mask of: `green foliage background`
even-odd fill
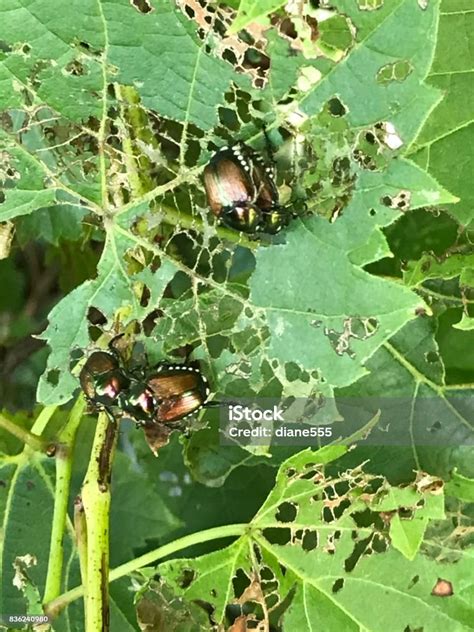
[[[426,423],[416,398],[431,397],[443,418],[442,437],[472,437],[473,331],[473,122],[474,14],[471,0],[340,0],[306,3],[302,13],[278,2],[189,3],[168,1],[86,0],[69,2],[4,0],[0,4],[0,147],[1,401],[3,417],[26,429],[42,406],[55,411],[45,435],[52,438],[66,424],[68,403],[77,396],[79,363],[100,337],[125,331],[145,348],[151,361],[198,359],[218,396],[333,396],[408,397],[413,402],[411,428]],[[170,586],[158,588],[145,570],[132,586],[149,580],[148,592],[139,593],[138,620],[160,611],[169,629],[212,629],[208,618],[191,600],[210,601],[215,625],[230,626],[237,612],[225,606],[243,592],[236,579],[257,566],[271,568],[279,597],[271,616],[272,625],[291,630],[463,630],[472,629],[472,499],[472,449],[465,446],[425,447],[407,439],[407,447],[363,447],[320,454],[326,476],[350,486],[338,493],[351,509],[335,518],[331,529],[343,534],[332,555],[329,535],[309,556],[295,532],[328,528],[313,506],[313,487],[295,501],[285,471],[303,472],[310,457],[271,449],[259,453],[219,445],[216,411],[208,411],[188,439],[174,437],[155,459],[141,433],[124,425],[113,475],[110,566],[116,567],[175,538],[213,527],[253,521],[262,560],[255,561],[254,540],[242,537],[225,549],[209,544],[185,554],[212,553],[184,565],[203,577],[184,590],[178,579],[184,563],[166,562],[159,570]],[[252,241],[218,225],[208,211],[200,175],[215,149],[238,139],[264,151],[263,125],[276,146],[280,193],[298,215],[278,237]],[[25,595],[12,584],[14,558],[31,552],[38,560],[29,577],[41,595],[46,576],[55,486],[54,464],[47,457],[29,452],[2,430],[2,612],[25,612]],[[138,630],[128,577],[111,584],[111,630]],[[76,443],[70,501],[80,491],[96,421],[84,416]],[[264,517],[264,507],[295,502],[300,509],[290,543],[262,535],[264,529],[280,529],[282,520]],[[81,583],[72,525],[65,533],[63,591]],[[383,546],[373,543],[381,521],[361,520],[357,513],[395,512],[409,505],[414,515],[392,521]],[[420,469],[447,481],[445,506],[423,489],[406,486]],[[55,630],[83,630],[80,602],[73,602],[55,623]],[[349,571],[346,563],[353,553],[350,531],[372,538]],[[391,502],[365,498],[372,475],[380,478]],[[456,595],[445,599],[430,595],[437,578],[452,579]],[[191,626],[179,628],[168,589],[186,599],[177,609]],[[342,475],[367,460],[363,481]]]

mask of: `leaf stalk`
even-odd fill
[[[109,595],[108,591],[109,575],[109,518],[111,497],[110,490],[111,469],[118,435],[118,422],[109,418],[106,412],[101,412],[98,417],[98,421],[90,458],[81,493],[85,516],[87,535],[87,568],[85,590],[85,609],[86,629],[90,632],[109,632]]]
[[[63,539],[66,526],[69,494],[72,471],[73,449],[76,433],[84,412],[85,404],[84,399],[81,395],[76,401],[72,409],[65,427],[59,436],[55,454],[56,458],[56,478],[53,515],[48,566],[44,596],[44,601],[47,602],[57,597],[61,591],[61,582],[63,563]]]
[[[250,529],[250,525],[246,523],[215,527],[185,536],[162,546],[121,565],[110,572],[109,579],[110,582],[114,581],[141,569],[166,557],[194,545],[208,542],[217,539],[232,537],[241,537],[248,533]],[[45,605],[45,611],[50,617],[55,617],[70,603],[79,598],[84,594],[84,586],[81,585],[59,596],[59,597]]]

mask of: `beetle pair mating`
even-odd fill
[[[279,194],[274,179],[274,169],[264,163],[261,157],[243,143],[238,143],[230,147],[223,147],[213,156],[204,171],[204,182],[209,205],[212,211],[225,226],[236,230],[251,234],[260,232],[274,234],[287,225],[291,217],[287,209],[279,205]]]
[[[173,365],[162,363],[148,370],[133,370],[125,368],[117,352],[111,348],[111,352],[95,351],[87,359],[79,375],[81,387],[90,403],[96,408],[101,408],[108,412],[112,417],[125,416],[132,418],[139,426],[151,423],[175,423],[195,413],[206,404],[210,392],[207,380],[198,369],[187,365]]]

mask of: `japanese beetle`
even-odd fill
[[[155,423],[167,424],[179,421],[192,414],[205,405],[217,405],[213,403],[206,404],[209,393],[208,382],[198,369],[187,365],[173,365],[161,363],[151,369],[148,367],[131,369],[124,367],[119,354],[111,346],[111,352],[95,351],[88,357],[79,375],[81,387],[89,402],[96,408],[103,408],[111,417],[128,416],[138,424],[144,426]]]
[[[196,412],[205,405],[209,394],[208,382],[198,369],[185,365],[174,365],[160,364],[151,373],[147,374],[143,382],[132,385],[122,403],[123,410],[129,414],[138,422],[146,423],[151,421],[165,424],[179,421]]]
[[[243,143],[239,143],[230,147],[224,147],[214,154],[204,171],[204,182],[209,205],[213,213],[229,228],[252,234],[259,232],[276,233],[288,222],[289,216],[279,204],[279,195],[274,179],[273,169],[265,164],[261,157]]]
[[[95,351],[89,356],[81,370],[79,377],[81,388],[90,402],[95,405],[101,405],[107,407],[117,405],[120,397],[130,385],[130,381],[121,369],[119,361],[116,356],[104,351]]]

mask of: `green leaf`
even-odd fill
[[[470,352],[466,354],[466,350],[470,349],[474,342],[474,333],[470,328],[464,329],[455,326],[462,322],[462,313],[461,309],[450,308],[443,312],[438,319],[438,329],[437,338],[441,355],[447,371],[447,380],[448,384],[452,384],[453,391],[456,392],[456,385],[460,385],[460,388],[466,388],[466,397],[470,394],[474,377],[474,369]]]
[[[39,209],[34,213],[23,217],[16,223],[17,229],[17,238],[24,243],[30,240],[41,238],[54,245],[59,245],[62,240],[77,240],[81,236],[85,211],[78,207],[63,205],[58,205],[45,209]]]
[[[451,475],[451,479],[447,482],[445,488],[446,494],[456,497],[465,502],[474,502],[474,479],[466,477],[454,470]]]
[[[256,20],[260,20],[281,7],[285,4],[284,0],[241,0],[239,6],[238,12],[229,30],[230,34],[235,33],[244,28],[252,22]]]
[[[408,324],[389,341],[385,343],[367,364],[370,374],[351,386],[337,391],[337,397],[350,397],[365,398],[369,409],[380,401],[386,401],[390,410],[390,402],[397,406],[399,411],[396,427],[388,427],[381,442],[386,445],[410,446],[412,453],[410,457],[411,465],[405,462],[404,469],[422,469],[443,476],[454,466],[451,461],[459,446],[469,446],[472,439],[474,428],[469,410],[469,402],[472,395],[470,387],[459,391],[445,386],[443,362],[435,338],[436,320],[422,315]],[[388,468],[397,469],[396,451]],[[384,426],[384,415],[373,433],[376,437],[380,427]]]
[[[157,582],[151,582],[146,592],[140,596],[137,606],[137,619],[141,628],[154,627],[162,632],[206,632],[209,628],[209,619],[205,609],[196,603],[186,603],[181,600],[177,600],[167,586]]]
[[[0,489],[0,504],[3,539],[1,553],[0,569],[2,576],[2,590],[0,598],[1,612],[18,614],[32,612],[26,605],[22,593],[13,583],[15,558],[27,555],[33,556],[36,562],[26,570],[32,590],[37,591],[42,596],[44,589],[49,551],[51,527],[51,517],[53,509],[53,478],[51,470],[52,462],[45,457],[27,457],[22,453],[12,464],[3,464],[0,470],[0,478],[2,482]],[[71,525],[68,521],[67,529],[64,538],[64,551],[65,571],[62,586],[66,590],[70,581],[75,584],[78,580],[78,570],[75,560]],[[58,632],[68,632],[71,628],[65,627],[59,621]],[[34,538],[31,531],[32,516],[36,516]],[[82,617],[77,613],[79,623]]]
[[[0,131],[0,149],[5,153],[3,169],[12,173],[12,177],[17,176],[15,188],[7,188],[3,194],[4,200],[0,207],[0,221],[3,222],[22,215],[26,215],[37,209],[49,206],[57,200],[57,189],[53,186],[48,186],[48,174],[46,168],[39,164],[37,160],[27,154],[25,150],[10,141],[4,132]]]
[[[225,486],[219,487],[219,481],[214,478],[214,462],[204,471],[205,463],[188,462],[193,458],[193,441],[186,450],[184,463],[181,446],[177,433],[173,434],[169,444],[160,450],[158,460],[151,452],[140,434],[134,432],[132,436],[138,459],[149,480],[152,481],[155,493],[163,498],[169,510],[184,523],[177,533],[176,537],[226,523],[248,521],[255,514],[274,483],[274,469],[261,463],[263,458],[250,457],[245,451],[239,450],[238,458],[228,458],[227,463],[229,469],[225,473]],[[210,445],[210,451],[204,454],[208,459],[217,458],[219,450],[219,444],[214,440]],[[193,440],[196,435],[199,446],[201,432],[193,433]],[[209,474],[209,478],[203,482],[205,472]],[[209,433],[203,430],[205,438],[209,438]],[[218,471],[218,477],[223,478],[222,471]],[[248,489],[252,489],[252,496],[247,493]],[[233,503],[228,502],[229,497],[233,497]],[[227,446],[225,452],[233,450]],[[155,534],[161,538],[165,535]]]
[[[393,546],[403,554],[407,559],[412,560],[415,558],[422,543],[428,522],[426,519],[416,519],[418,520],[403,519],[397,514],[392,519],[390,525],[390,534]]]
[[[472,97],[472,73],[474,69],[474,50],[471,44],[471,33],[474,26],[474,17],[471,0],[443,0],[440,13],[438,39],[432,67],[428,76],[428,83],[443,91],[443,99],[433,110],[417,138],[413,148],[416,153],[415,159],[426,168],[446,187],[461,199],[460,203],[445,209],[462,224],[469,224],[473,217],[474,194],[470,182],[470,164],[472,160],[472,148],[474,140],[474,121],[470,104]],[[456,55],[451,54],[453,42],[456,42]]]
[[[147,540],[161,536],[162,538],[182,526],[182,521],[172,513],[166,503],[165,499],[156,493],[148,476],[140,472],[135,472],[129,458],[120,452],[116,457],[114,464],[113,483],[112,492],[114,500],[111,513],[111,566],[114,567],[133,558],[134,552],[145,546]]]
[[[232,599],[233,589],[232,581],[239,567],[248,567],[250,560],[249,543],[246,538],[241,538],[231,545],[220,551],[214,552],[192,561],[193,580],[188,588],[184,591],[187,599],[191,601],[204,598],[215,604],[214,619],[219,622],[223,620],[227,603]],[[190,560],[174,560],[160,565],[160,572],[167,582],[175,586],[182,581],[183,574],[190,565]]]
[[[448,279],[460,276],[460,284],[466,286],[470,284],[470,278],[471,272],[474,266],[474,255],[470,254],[454,254],[440,260],[431,254],[426,254],[417,261],[410,261],[404,273],[404,284],[414,288],[428,279]]]
[[[159,573],[179,596],[191,601],[203,599],[212,605],[215,623],[224,623],[225,606],[239,596],[239,603],[249,609],[256,603],[270,603],[276,608],[292,592],[291,601],[283,619],[285,629],[313,630],[316,624],[335,631],[348,629],[374,631],[388,629],[402,617],[403,626],[418,627],[429,623],[434,631],[448,625],[451,629],[468,632],[473,608],[465,603],[473,584],[469,574],[469,555],[455,564],[441,564],[420,555],[418,551],[425,528],[430,518],[443,518],[443,497],[437,480],[422,476],[410,487],[395,488],[380,477],[367,476],[360,467],[332,478],[326,474],[324,465],[341,456],[345,450],[339,447],[329,447],[316,452],[308,450],[293,456],[283,463],[277,475],[275,486],[251,523],[249,532],[224,549],[193,559],[180,559],[159,564]],[[414,520],[409,526],[396,522],[390,533],[393,546],[403,549],[406,558],[389,546],[387,529],[379,526],[378,519],[387,520],[383,507],[401,516],[409,501]],[[433,595],[440,577],[453,585],[454,596],[443,600]],[[366,606],[368,599],[374,604],[369,610]]]
[[[104,18],[107,27],[109,46],[109,62],[118,68],[118,75],[114,77],[115,81],[136,87],[144,105],[169,118],[192,123],[204,129],[209,129],[217,123],[217,105],[222,102],[225,92],[229,88],[233,73],[230,65],[217,57],[203,54],[202,44],[196,36],[194,25],[176,10],[174,3],[167,1],[155,3],[154,11],[143,15],[126,0],[119,0],[104,6]]]
[[[127,273],[124,262],[127,252],[135,247],[135,242],[125,234],[111,230],[108,234],[102,257],[98,265],[98,273],[96,279],[87,281],[67,295],[50,313],[48,327],[41,335],[41,339],[53,341],[52,352],[48,358],[47,369],[38,386],[38,400],[46,404],[61,403],[67,402],[78,385],[78,380],[70,372],[71,353],[74,349],[83,350],[89,343],[87,317],[89,308],[94,307],[112,322],[119,309],[125,323],[137,319],[143,319],[158,303],[166,286],[176,273],[176,268],[172,262],[165,262],[153,276],[140,272],[135,275]],[[145,281],[150,292],[150,300],[147,307],[141,307],[139,297]]]
[[[340,0],[334,4],[353,24],[356,40],[346,57],[333,67],[302,99],[300,107],[307,115],[316,114],[331,97],[337,96],[348,109],[346,116],[351,127],[363,127],[383,120],[392,122],[405,147],[409,146],[426,117],[428,111],[441,99],[439,91],[422,83],[431,63],[435,40],[438,2],[430,2],[424,12],[417,3],[404,0],[390,0],[383,2],[377,11],[362,11],[352,0]],[[409,58],[414,70],[401,83],[395,82],[388,86],[378,81],[378,73],[386,64]],[[402,25],[410,24],[410,37],[405,30],[401,37]],[[419,36],[423,32],[424,46],[419,46]]]
[[[474,318],[467,316],[464,312],[461,319],[461,320],[453,325],[454,328],[464,331],[472,331],[474,328]]]
[[[362,558],[351,572],[346,574],[342,569],[344,558],[349,552],[348,536],[341,536],[338,548],[329,565],[317,551],[307,552],[294,547],[271,546],[270,551],[295,574],[300,585],[297,592],[300,596],[291,605],[287,616],[290,621],[300,621],[302,626],[297,629],[310,632],[318,624],[333,632],[340,630],[342,621],[344,630],[366,630],[372,632],[391,629],[395,622],[414,630],[427,627],[434,632],[441,632],[445,629],[461,632],[469,630],[472,608],[464,606],[464,600],[469,598],[470,583],[467,563],[441,568],[431,561],[420,557],[416,562],[409,562],[396,551]],[[441,574],[442,578],[450,582],[464,594],[444,599],[432,596],[431,593]],[[311,607],[306,617],[302,616],[300,604],[310,602],[315,596],[320,608]],[[367,607],[369,601],[372,607]]]
[[[353,234],[350,246],[338,240],[330,224],[318,218],[296,224],[287,234],[287,243],[257,252],[257,268],[251,280],[251,297],[254,304],[261,309],[270,332],[268,354],[283,363],[293,361],[305,369],[318,370],[328,383],[335,386],[343,386],[351,383],[366,373],[364,365],[367,360],[390,335],[415,316],[415,311],[422,304],[419,298],[399,285],[373,277],[352,264],[350,258],[350,248],[355,246],[357,237]],[[280,273],[281,269],[286,271],[284,278]]]

